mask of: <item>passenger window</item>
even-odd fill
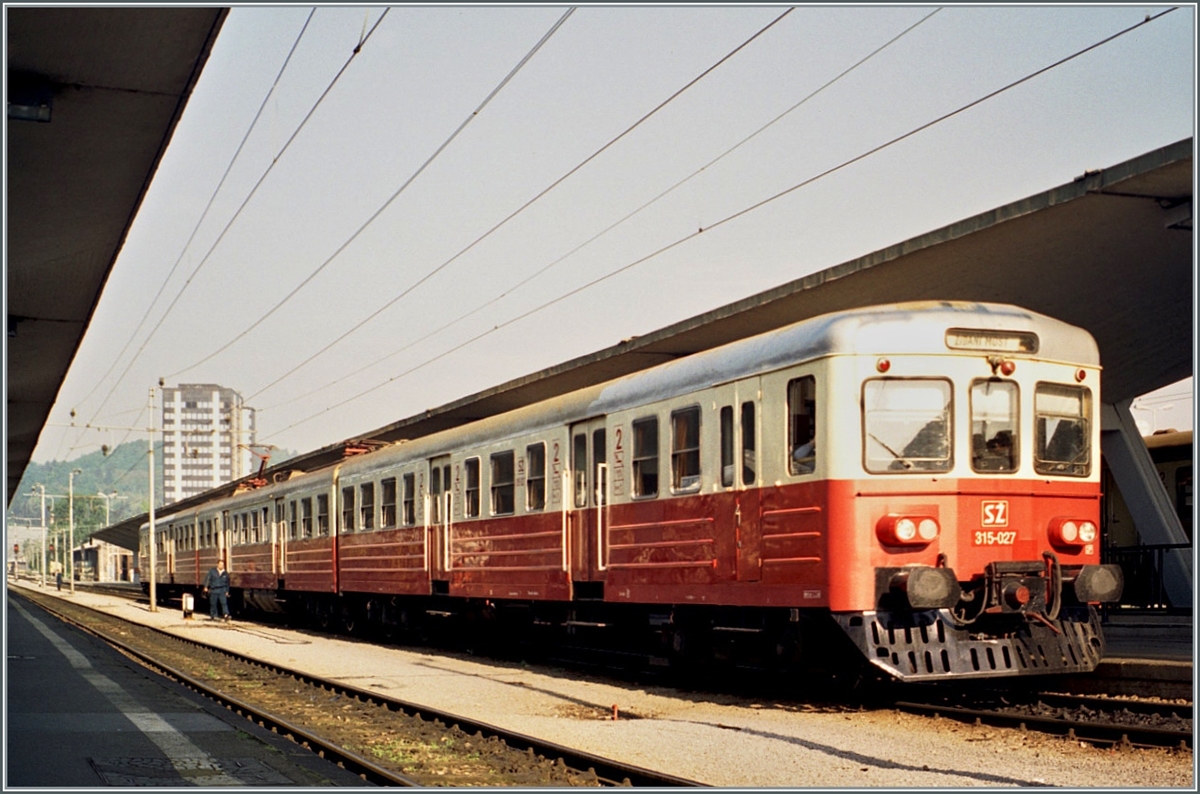
[[[870,473],[913,473],[949,471],[952,467],[952,391],[950,382],[942,379],[873,379],[865,382],[863,387],[864,467]]]
[[[544,442],[532,445],[527,446],[526,453],[528,472],[526,482],[526,511],[539,511],[545,508],[545,468],[546,448]]]
[[[405,526],[410,526],[416,523],[415,512],[415,475],[411,473],[403,475],[403,522]]]
[[[634,495],[638,497],[649,497],[656,496],[658,492],[658,433],[657,416],[636,420],[632,423],[633,437],[633,463],[632,461]]]
[[[1090,474],[1090,437],[1091,391],[1084,387],[1044,383],[1039,383],[1036,388],[1034,402],[1036,431],[1035,469],[1038,473],[1082,477]]]
[[[329,505],[329,496],[326,494],[321,494],[317,496],[317,535],[321,537],[329,536],[330,532]]]
[[[309,538],[313,536],[312,525],[312,501],[311,497],[301,499],[301,536],[305,538]]]
[[[732,406],[723,406],[720,411],[719,419],[720,429],[720,443],[721,467],[720,482],[723,487],[731,487],[734,483],[734,456],[735,448],[733,410]]]
[[[364,531],[368,531],[374,529],[374,483],[365,483],[360,486],[360,498],[359,513],[360,517],[359,528]]]
[[[345,533],[354,531],[355,505],[355,489],[351,486],[342,489],[342,522],[341,531]]]
[[[812,375],[791,380],[787,386],[789,425],[788,429],[789,445],[789,470],[792,475],[808,474],[816,470],[816,455],[815,443],[816,429],[816,396],[815,379]]]
[[[480,463],[479,458],[473,458],[464,462],[465,485],[464,494],[464,516],[470,518],[480,516]]]
[[[1016,471],[1018,458],[1017,441],[1019,393],[1017,383],[996,379],[973,381],[970,391],[972,465],[974,470],[982,472],[1012,473]]]
[[[298,515],[297,502],[293,500],[289,505],[289,527],[288,532],[289,538],[294,539],[298,537],[297,531],[298,523]]]
[[[394,528],[396,524],[396,509],[397,491],[395,478],[386,478],[381,481],[380,528]]]
[[[672,491],[677,492],[692,492],[700,489],[700,410],[697,406],[674,412],[671,416],[672,438]]]
[[[750,485],[755,483],[757,471],[756,452],[756,435],[755,406],[753,402],[747,401],[742,404],[741,411],[742,453],[742,484]]]
[[[491,511],[493,515],[507,515],[515,513],[515,453],[511,451],[491,455],[490,463]]]

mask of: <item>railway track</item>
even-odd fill
[[[195,640],[187,639],[80,605],[21,589],[10,589],[10,594],[19,595],[65,621],[100,638],[153,669],[224,705],[230,710],[300,744],[360,776],[367,783],[392,786],[599,786],[678,787],[704,784],[613,761],[452,714],[445,713],[247,657]]]
[[[1192,729],[1193,709],[1192,704],[1149,699],[1140,700],[1031,691],[1025,682],[1013,682],[1008,685],[963,690],[934,687],[903,687],[898,691],[889,687],[883,699],[870,698],[873,707],[888,707],[916,714],[934,715],[961,721],[1047,733],[1105,746],[1170,747],[1188,749],[1193,745]],[[101,591],[127,597],[135,593],[126,587]],[[516,744],[524,749],[534,746],[523,737]],[[473,731],[487,728],[459,719]],[[557,658],[557,662],[572,665],[568,658]],[[597,775],[612,781],[612,776],[601,775],[597,768]]]
[[[959,721],[1054,734],[1097,745],[1119,747],[1168,747],[1187,750],[1193,747],[1193,708],[1191,704],[1149,700],[1136,700],[1042,692],[1020,696],[966,695],[953,699],[944,696],[915,700],[896,700],[892,707],[906,712],[954,719]]]

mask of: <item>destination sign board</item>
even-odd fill
[[[953,328],[946,332],[946,347],[959,350],[976,350],[985,352],[1036,353],[1039,345],[1037,334],[1027,332],[1017,332]]]

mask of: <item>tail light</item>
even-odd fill
[[[1093,543],[1099,534],[1095,523],[1088,519],[1066,518],[1059,517],[1053,520],[1049,527],[1049,538],[1051,543],[1056,546],[1074,548]]]
[[[928,516],[906,516],[891,514],[881,518],[876,527],[876,534],[879,540],[886,545],[925,545],[936,539],[940,532],[940,527],[936,519]]]

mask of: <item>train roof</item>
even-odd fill
[[[593,414],[601,414],[767,372],[789,365],[835,355],[869,354],[873,355],[942,354],[957,352],[948,347],[947,332],[951,329],[986,334],[988,339],[1014,339],[1017,334],[1036,334],[1035,351],[1009,350],[1004,355],[1025,356],[1089,366],[1099,366],[1098,347],[1088,331],[1012,305],[969,302],[909,302],[829,313],[629,375],[601,387],[601,394],[592,407]]]
[[[829,313],[557,397],[389,447],[339,464],[346,476],[360,475],[395,462],[426,457],[447,451],[506,439],[683,395],[796,364],[837,355],[962,354],[948,346],[948,331],[955,329],[971,341],[986,333],[989,340],[1028,340],[1030,334],[1037,336],[1034,350],[1004,351],[1004,355],[1030,357],[1087,366],[1099,366],[1098,348],[1088,331],[1012,305],[969,302],[910,302]]]

